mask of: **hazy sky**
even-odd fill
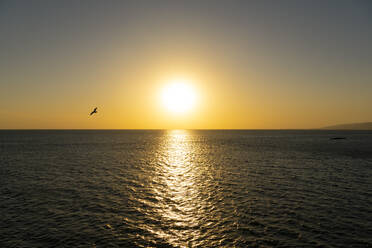
[[[136,1],[0,1],[0,128],[98,128],[287,128],[313,128],[342,123],[372,121],[372,1],[296,1],[176,1]],[[159,92],[168,80],[177,77],[190,79],[199,97],[195,109],[183,115],[173,115],[166,112],[159,99]],[[87,115],[96,105],[99,113],[92,118]]]

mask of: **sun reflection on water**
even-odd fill
[[[202,204],[199,198],[199,191],[197,182],[198,174],[197,166],[193,162],[193,146],[188,131],[182,130],[172,130],[167,133],[163,148],[162,154],[159,158],[159,162],[161,166],[157,179],[161,182],[159,188],[155,186],[154,191],[160,194],[161,202],[161,207],[158,208],[158,213],[164,225],[170,228],[167,230],[159,230],[155,233],[161,238],[167,240],[171,245],[184,247],[192,245],[193,240],[197,239],[200,235],[198,226],[201,218],[204,218],[201,215]]]

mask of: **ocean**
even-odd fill
[[[372,247],[372,131],[279,130],[78,130],[1,130],[0,135],[0,247]],[[347,138],[337,140],[331,139],[340,136]]]

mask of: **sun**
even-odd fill
[[[163,90],[162,95],[162,101],[165,108],[169,111],[173,113],[184,113],[190,111],[194,107],[196,100],[196,94],[194,89],[191,84],[191,82],[185,79],[174,79],[169,82]]]

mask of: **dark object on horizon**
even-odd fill
[[[97,113],[97,107],[93,108],[95,109],[89,114],[92,115],[96,113]]]
[[[372,130],[372,122],[365,122],[363,123],[357,123],[345,124],[330,126],[322,128],[322,129],[331,130]]]
[[[346,137],[333,137],[329,139],[333,140],[339,140],[346,139]]]

